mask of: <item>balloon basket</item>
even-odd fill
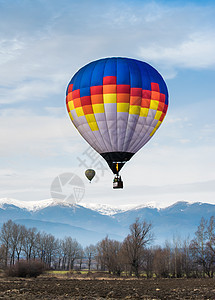
[[[121,176],[117,175],[114,177],[113,184],[113,189],[123,189],[123,182],[121,178]]]

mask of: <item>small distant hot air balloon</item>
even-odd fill
[[[167,87],[161,75],[151,66],[144,62],[128,58],[114,58],[106,58],[94,61],[81,68],[72,78],[67,88],[66,97],[67,108],[71,119],[76,128],[83,137],[107,162],[110,168],[116,176],[113,183],[113,188],[122,188],[123,186],[119,172],[125,163],[150,140],[163,121],[167,111],[168,105],[168,92]]]
[[[87,169],[85,172],[85,176],[87,177],[90,182],[91,184],[91,182],[94,177],[96,173],[95,172],[93,169]]]

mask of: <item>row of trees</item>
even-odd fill
[[[74,239],[70,237],[65,237],[65,239],[56,239],[52,234],[48,234],[44,232],[39,232],[34,228],[27,228],[23,225],[17,224],[10,220],[3,224],[0,234],[0,258],[1,266],[5,267],[14,265],[17,260],[24,259],[27,261],[39,259],[41,262],[45,263],[48,267],[58,269],[73,269],[75,260],[79,259],[81,266],[81,261],[85,254],[83,249],[81,245]],[[86,247],[86,254],[89,247]]]
[[[0,233],[0,261],[1,267],[6,267],[14,265],[19,260],[24,258],[26,261],[39,260],[44,263],[50,268],[56,269],[69,270],[74,269],[74,267],[81,269],[83,266],[90,271],[92,267],[101,270],[106,270],[110,273],[120,276],[122,274],[139,276],[142,272],[149,278],[155,275],[158,277],[180,277],[184,276],[189,277],[195,276],[196,277],[204,276],[213,277],[215,269],[215,218],[211,217],[209,221],[202,219],[193,239],[188,238],[182,241],[178,238],[173,238],[172,243],[166,242],[165,246],[156,246],[150,247],[150,244],[153,240],[152,225],[144,221],[136,220],[130,227],[130,232],[123,242],[112,240],[107,237],[95,245],[90,245],[84,248],[74,239],[70,237],[66,237],[63,239],[56,239],[53,235],[42,232],[38,232],[35,228],[29,228],[15,223],[10,220],[3,224]]]
[[[144,273],[149,278],[154,276],[159,277],[176,277],[178,278],[186,276],[187,278],[192,277],[213,277],[215,270],[215,218],[211,217],[209,221],[202,218],[197,230],[193,239],[187,238],[182,240],[178,237],[173,237],[173,240],[170,244],[167,240],[164,247],[158,246],[149,247],[148,245],[153,239],[151,232],[151,224],[137,221],[130,226],[130,233],[125,239],[123,243],[111,240],[107,238],[101,241],[98,245],[98,254],[97,259],[99,259],[100,265],[106,267],[109,272],[120,275],[124,271],[130,275],[134,273],[138,278],[140,272]]]

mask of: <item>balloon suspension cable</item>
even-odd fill
[[[118,163],[116,163],[116,171],[117,171],[116,175],[118,176],[119,174],[119,170],[118,172],[119,167],[118,169]]]

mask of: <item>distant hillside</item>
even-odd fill
[[[155,243],[159,244],[165,242],[165,239],[172,240],[173,236],[178,237],[185,238],[189,236],[192,237],[196,231],[202,217],[208,219],[215,214],[215,205],[204,203],[196,203],[190,204],[186,202],[178,202],[166,208],[161,209],[145,207],[143,208],[135,209],[114,215],[114,217],[122,226],[126,226],[127,224],[131,224],[137,217],[143,220],[144,219],[151,222],[153,226],[153,230],[155,235]]]
[[[162,244],[167,239],[172,240],[173,236],[180,236],[182,239],[188,236],[192,237],[198,226],[202,216],[208,219],[213,215],[215,216],[215,205],[204,203],[196,203],[190,204],[186,202],[178,202],[168,207],[161,209],[153,207],[142,207],[140,206],[122,210],[105,206],[104,210],[101,205],[93,205],[89,208],[78,205],[74,206],[68,203],[52,200],[37,201],[39,203],[27,203],[12,199],[0,199],[0,224],[10,219],[18,223],[23,224],[28,227],[36,227],[38,230],[53,234],[57,237],[71,236],[77,239],[81,244],[86,245],[91,243],[95,243],[103,238],[107,235],[113,239],[122,240],[127,235],[129,226],[134,222],[136,218],[144,219],[152,224],[155,237],[154,244]]]

